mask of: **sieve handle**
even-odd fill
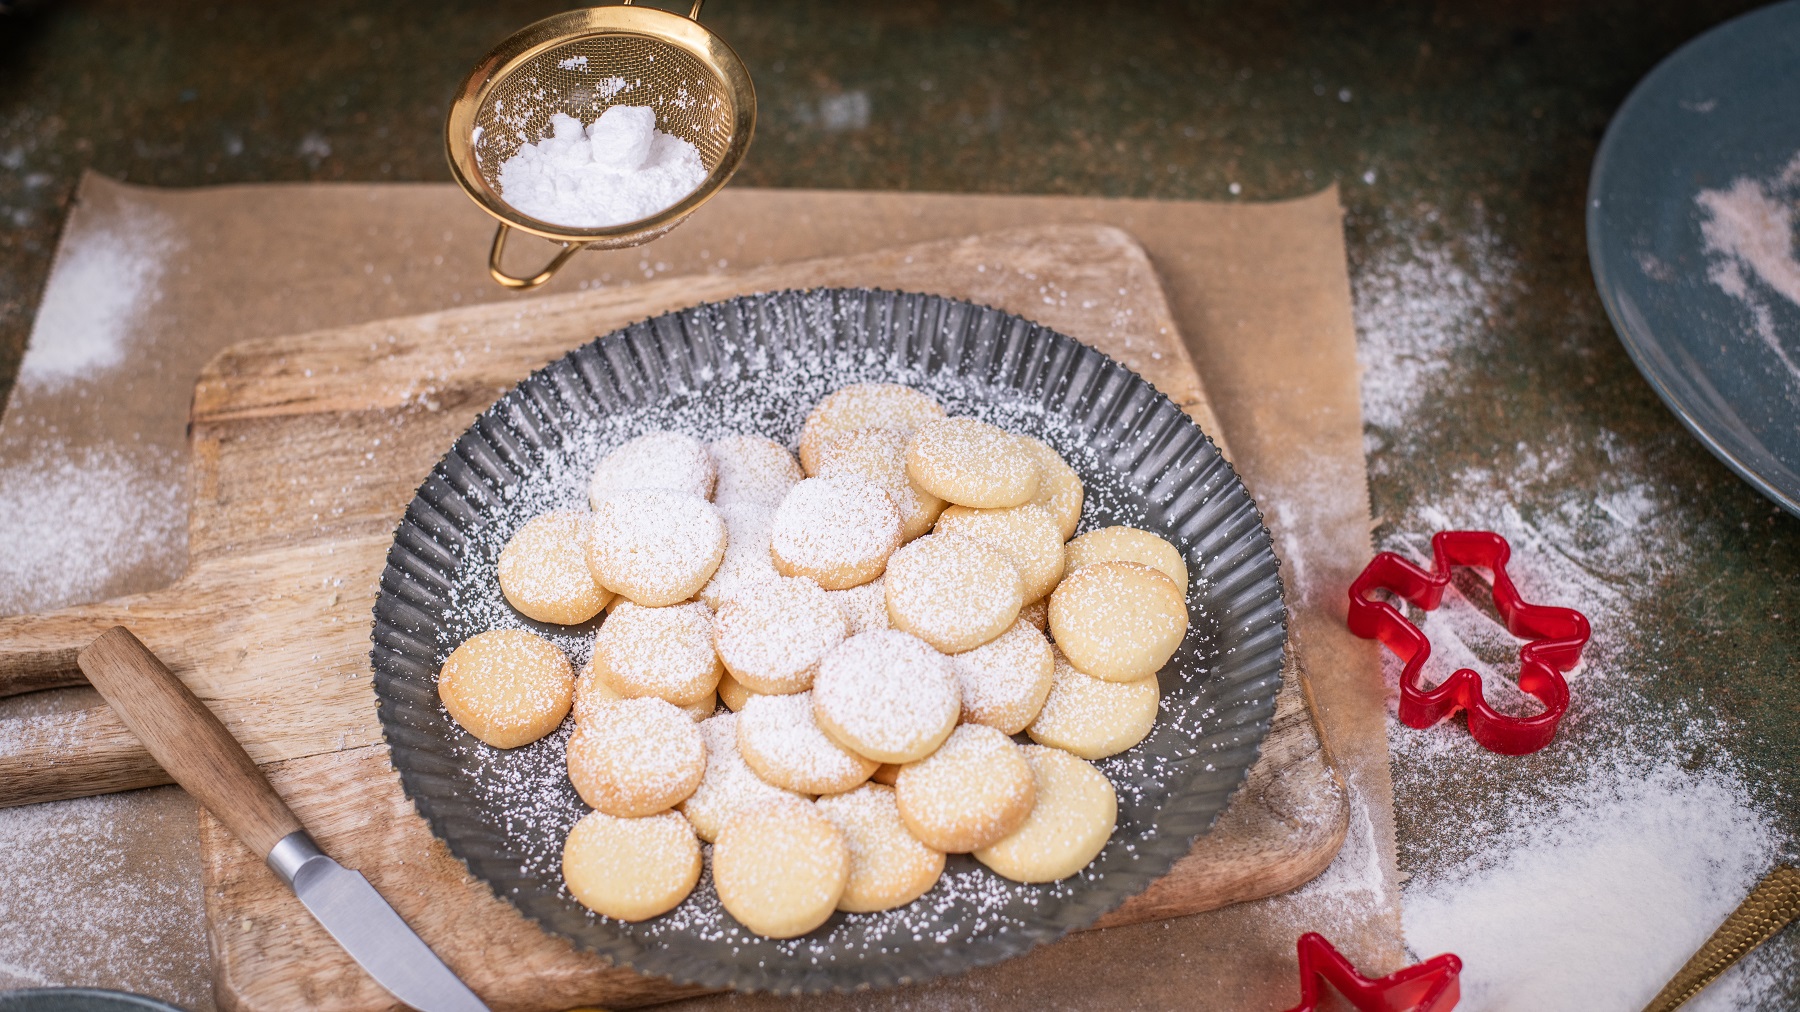
[[[697,20],[699,14],[703,4],[704,0],[695,0],[688,16],[689,20]],[[635,0],[622,0],[622,5],[628,6],[633,4]]]
[[[490,274],[495,281],[508,288],[526,290],[538,287],[548,281],[573,255],[586,247],[587,243],[564,243],[563,248],[547,265],[534,275],[525,278],[506,273],[501,264],[508,236],[512,230],[506,223],[499,223],[490,251],[489,264]]]

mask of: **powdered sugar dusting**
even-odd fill
[[[1706,217],[1700,227],[1709,257],[1708,277],[1719,289],[1746,306],[1757,335],[1794,381],[1800,384],[1800,367],[1794,360],[1800,349],[1790,350],[1791,328],[1787,328],[1787,342],[1767,292],[1792,305],[1785,311],[1788,319],[1800,306],[1800,256],[1796,252],[1795,198],[1800,195],[1800,153],[1796,153],[1778,177],[1765,181],[1740,176],[1727,188],[1701,190],[1694,200]]]
[[[121,216],[117,224],[92,234],[64,239],[62,259],[55,265],[54,283],[48,286],[34,322],[18,378],[21,387],[55,388],[73,380],[120,364],[127,344],[134,340],[146,306],[162,298],[159,285],[168,258],[182,246],[170,221],[140,206]]]
[[[787,695],[752,695],[738,715],[739,749],[753,769],[768,782],[798,793],[818,794],[835,793],[850,789],[868,778],[877,764],[854,755],[828,738],[814,721],[811,691]]]
[[[842,741],[861,754],[881,762],[906,762],[925,757],[945,737],[960,713],[960,692],[948,659],[914,636],[892,629],[864,633],[840,643],[820,664],[813,691],[816,711]]]

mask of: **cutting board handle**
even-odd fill
[[[85,679],[77,663],[78,652],[106,630],[126,620],[126,608],[108,601],[39,614],[0,617],[0,697],[53,688],[85,684]]]
[[[261,857],[266,857],[281,839],[300,830],[302,825],[237,741],[213,713],[131,631],[116,625],[80,651],[77,658],[80,669],[157,761],[180,784]]]

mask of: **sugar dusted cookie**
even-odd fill
[[[704,444],[690,436],[672,431],[655,431],[636,437],[605,455],[598,464],[590,482],[590,504],[597,508],[601,501],[623,491],[639,489],[660,489],[684,493],[703,499],[711,499],[717,475],[714,463]]]
[[[977,419],[958,417],[927,423],[914,432],[907,446],[907,473],[921,489],[954,504],[987,509],[1017,506],[1029,501],[1038,493],[1042,470],[1036,450],[1025,439]]]
[[[1155,569],[1134,562],[1100,562],[1083,565],[1063,581],[1050,598],[1049,623],[1055,642],[1076,668],[1094,677],[1112,681],[1128,681],[1154,677],[1179,646],[1189,626],[1185,598],[1172,580]]]
[[[880,576],[891,553],[900,544],[901,528],[900,516],[890,497],[878,486],[856,477],[808,478],[794,487],[776,511],[771,538],[771,555],[776,568],[785,575],[809,577],[831,591],[864,584]]]
[[[1038,743],[1066,750],[1084,759],[1097,760],[1129,749],[1144,739],[1155,725],[1160,697],[1156,678],[1146,678],[1128,682],[1109,682],[1082,674],[1058,651],[1052,688],[1037,717],[1027,729],[1029,736]]]
[[[1067,570],[1072,573],[1083,566],[1097,562],[1112,561],[1135,562],[1157,570],[1170,578],[1185,597],[1188,587],[1188,571],[1181,553],[1166,540],[1150,532],[1125,526],[1114,526],[1089,532],[1067,544]]]
[[[734,435],[715,440],[706,447],[718,473],[713,500],[719,507],[739,503],[754,504],[774,510],[792,487],[805,477],[793,455],[778,443],[760,435]]]
[[[718,690],[719,699],[730,711],[735,712],[741,711],[753,693],[743,687],[727,670],[722,674]]]
[[[706,759],[704,744],[695,722],[682,710],[659,698],[638,698],[599,703],[589,709],[566,746],[569,778],[583,800],[593,808],[620,817],[635,817],[665,811],[692,794],[703,777]]]
[[[573,715],[578,725],[586,720],[595,707],[605,703],[625,698],[616,691],[604,680],[595,675],[591,660],[581,671],[576,681],[573,708]],[[717,708],[719,698],[715,695],[709,695],[693,703],[680,706],[681,710],[697,723],[713,715]]]
[[[809,798],[771,785],[759,778],[744,761],[737,747],[737,714],[727,712],[710,717],[698,724],[705,746],[707,759],[705,773],[695,792],[676,807],[692,824],[696,833],[706,842],[713,842],[728,821],[740,811],[756,804],[785,799],[804,800]]]
[[[1037,493],[1031,501],[1047,511],[1056,520],[1062,539],[1066,542],[1078,528],[1084,497],[1084,487],[1078,475],[1048,443],[1029,437],[1022,437],[1030,444],[1042,469],[1042,475]]]
[[[859,383],[844,387],[823,399],[809,414],[803,426],[799,442],[800,461],[808,475],[817,474],[820,445],[825,438],[838,432],[869,427],[881,427],[894,430],[905,438],[921,425],[944,416],[944,408],[930,396],[907,386],[881,383]]]
[[[616,493],[597,503],[589,532],[586,560],[599,584],[641,606],[660,607],[687,601],[706,585],[724,557],[727,530],[716,509],[702,497],[660,489],[635,489]]]
[[[774,517],[774,507],[739,501],[716,506],[727,533],[725,552],[717,569],[698,595],[700,600],[716,611],[730,598],[749,586],[779,579],[781,575],[775,568],[769,551]]]
[[[498,748],[512,748],[532,742],[556,729],[571,708],[575,676],[567,658],[555,645],[525,630],[509,629],[481,633],[466,640],[451,653],[440,670],[437,687],[442,704],[456,722],[481,741]]]
[[[887,612],[884,579],[878,578],[872,582],[847,589],[826,592],[846,618],[851,635],[891,627]]]
[[[1024,600],[1028,603],[1042,599],[1055,588],[1064,575],[1065,561],[1064,543],[1056,522],[1042,507],[1028,503],[1017,507],[988,510],[954,505],[945,510],[935,529],[940,533],[961,535],[986,543],[1006,556],[1018,570]]]
[[[611,601],[612,593],[595,582],[585,556],[587,515],[581,511],[565,510],[543,514],[526,523],[508,542],[499,556],[497,576],[503,594],[511,606],[534,621],[576,626],[592,619]]]
[[[953,653],[971,649],[1000,635],[1018,618],[1023,596],[1017,570],[1003,554],[986,544],[952,534],[932,534],[906,546],[892,556],[884,579],[889,617],[893,627],[915,635],[942,652]]]
[[[847,476],[860,478],[885,489],[900,514],[902,542],[910,541],[929,532],[946,505],[944,500],[918,487],[909,477],[906,470],[905,437],[896,430],[877,426],[838,432],[822,441],[817,471],[819,477]]]
[[[903,906],[927,892],[937,881],[945,867],[945,855],[924,845],[908,831],[899,814],[893,788],[871,782],[846,793],[822,797],[814,804],[844,834],[850,863],[849,877],[837,908],[850,912],[874,912]]]
[[[818,585],[809,579],[781,577],[775,581],[751,586],[724,604],[714,621],[714,646],[739,686],[752,692],[774,694],[798,693],[810,687],[822,658],[847,637],[848,629],[842,613]]]
[[[738,715],[739,750],[747,763],[764,781],[799,794],[829,794],[849,790],[868,780],[879,764],[849,751],[830,739],[814,720],[811,692],[786,695],[752,695]]]
[[[594,671],[619,695],[626,698],[657,697],[682,707],[710,699],[716,690],[722,669],[712,644],[712,613],[704,604],[692,602],[659,608],[648,608],[626,602],[611,612],[596,634],[593,658]]]
[[[1048,632],[1048,599],[1041,599],[1022,606],[1020,613],[1020,620],[1025,622],[1042,632]]]
[[[926,757],[946,739],[958,720],[960,694],[956,675],[945,657],[918,638],[897,630],[881,630],[850,637],[826,655],[820,664],[812,694],[815,721],[833,740],[859,755],[883,763],[907,763]]]
[[[850,860],[843,833],[809,802],[797,801],[760,805],[739,814],[723,828],[714,846],[712,867],[715,886],[725,910],[754,933],[775,939],[800,936],[823,924],[836,909],[850,875]]]
[[[679,814],[663,813],[635,818],[621,818],[594,811],[578,821],[565,841],[562,862],[564,879],[575,899],[594,912],[625,921],[642,921],[671,910],[692,892],[702,869],[701,848],[693,830]]]
[[[1036,718],[1051,688],[1054,672],[1054,651],[1044,635],[1022,618],[1000,636],[978,648],[949,657],[961,689],[962,722],[989,725],[1009,735],[1019,733]]]
[[[895,787],[900,815],[911,833],[930,848],[952,853],[964,853],[986,847],[1008,836],[1024,822],[1032,808],[1036,792],[1033,775],[1018,746],[998,730],[981,725],[963,724],[929,758],[902,766]]]
[[[974,852],[975,858],[1003,877],[1024,883],[1040,883],[1061,880],[1085,868],[1103,849],[1117,822],[1117,794],[1107,777],[1089,763],[1065,751],[1032,744],[1020,749],[1033,772],[1036,790],[1035,804],[1026,822],[1006,838]]]

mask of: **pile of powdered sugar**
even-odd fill
[[[1701,224],[1702,237],[1709,256],[1708,277],[1720,290],[1743,304],[1750,314],[1754,331],[1795,382],[1800,382],[1800,367],[1794,360],[1800,348],[1789,349],[1794,340],[1791,328],[1781,324],[1800,308],[1800,255],[1796,249],[1795,201],[1800,197],[1800,153],[1796,153],[1780,173],[1768,181],[1742,176],[1726,188],[1701,190],[1694,200],[1706,218]],[[1768,292],[1790,304],[1779,312]]]
[[[498,185],[506,202],[525,215],[556,225],[587,228],[619,225],[645,219],[680,201],[702,183],[708,173],[697,148],[685,139],[657,130],[655,111],[648,106],[612,106],[590,125],[561,112],[551,118],[552,135],[522,146],[499,166]]]

